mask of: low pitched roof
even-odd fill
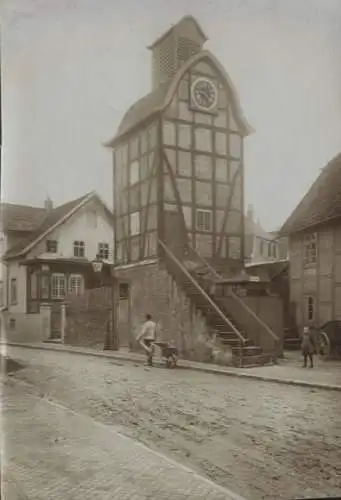
[[[37,229],[44,219],[46,215],[46,208],[28,206],[8,203],[1,203],[1,224],[3,232],[12,231],[29,232]]]
[[[5,260],[21,256],[28,252],[29,250],[51,231],[56,228],[86,203],[92,199],[97,198],[104,207],[109,216],[112,217],[113,215],[111,211],[110,211],[94,191],[81,197],[61,205],[50,211],[44,209],[44,216],[40,224],[33,229],[28,236],[24,238],[16,245],[8,250],[2,258]]]
[[[290,264],[288,259],[281,260],[269,262],[265,262],[253,263],[246,264],[246,268],[252,272],[260,276],[267,276],[270,281],[276,277],[283,272],[288,270]]]
[[[280,236],[286,236],[298,232],[303,231],[311,227],[324,223],[341,216],[341,153],[336,156],[325,166],[316,180],[282,227],[280,231]]]

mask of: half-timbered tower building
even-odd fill
[[[188,285],[185,295],[189,303],[193,303],[189,289],[199,294],[203,303],[212,308],[226,327],[226,314],[214,307],[193,272],[193,266],[205,266],[218,275],[221,271],[230,276],[242,269],[244,260],[244,139],[252,132],[241,109],[236,91],[225,69],[214,56],[204,48],[207,37],[195,19],[188,15],[173,26],[150,46],[152,91],[132,105],[125,114],[114,138],[105,144],[112,149],[114,168],[115,259],[118,273],[131,282],[131,317],[134,324],[142,319],[142,312],[155,312],[164,330],[169,322],[169,307],[175,317],[177,308],[169,294],[174,285],[179,293]],[[189,260],[192,264],[191,277],[187,276]],[[162,296],[167,306],[163,307],[160,303]],[[234,339],[239,337],[231,333]]]

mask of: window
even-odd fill
[[[275,242],[273,245],[273,251],[272,255],[275,259],[277,256],[277,245]]]
[[[41,299],[49,299],[49,275],[45,274],[44,273],[41,277],[40,285],[41,287],[40,291]]]
[[[260,242],[260,255],[262,256],[264,252],[264,243],[262,239]]]
[[[314,297],[309,296],[307,299],[307,317],[308,321],[310,321],[314,320],[315,316],[315,302]]]
[[[12,278],[11,281],[10,292],[11,300],[11,304],[16,304],[17,302],[17,280],[16,278]]]
[[[4,305],[4,286],[3,282],[0,282],[0,307],[3,307]]]
[[[65,288],[66,290],[65,281],[65,276],[62,274],[53,274],[52,276],[51,295],[52,299],[61,299],[65,297]]]
[[[77,295],[81,295],[83,292],[83,276],[81,275],[71,275],[69,279],[69,293]]]
[[[58,245],[56,240],[47,240],[46,243],[46,252],[49,253],[57,253],[57,251]]]
[[[307,266],[312,266],[316,265],[317,257],[317,235],[318,234],[314,233],[304,237],[303,244],[304,260],[304,264]]]
[[[135,212],[131,214],[130,215],[130,231],[131,237],[140,233],[140,214],[139,212]]]
[[[101,259],[109,259],[109,244],[105,243],[99,243],[98,246],[98,254]]]
[[[272,245],[269,241],[268,246],[268,257],[272,257]]]
[[[196,213],[196,226],[197,230],[202,231],[211,231],[212,225],[212,212],[209,210],[202,210],[198,209]]]
[[[75,242],[74,240],[74,257],[85,257],[85,246],[84,241],[80,241],[76,240]]]
[[[9,322],[9,326],[10,330],[15,330],[16,326],[16,320],[14,318],[10,318]]]

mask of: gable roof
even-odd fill
[[[28,206],[8,203],[1,203],[1,228],[3,232],[12,231],[18,231],[23,232],[36,230],[42,222],[46,215],[46,208]]]
[[[341,153],[336,156],[325,166],[316,180],[298,205],[283,225],[280,231],[280,236],[286,236],[298,232],[303,231],[311,227],[324,223],[341,216]]]
[[[237,91],[224,68],[215,57],[208,50],[203,50],[187,60],[172,78],[162,84],[156,89],[140,99],[130,107],[124,116],[114,137],[103,144],[106,147],[115,147],[127,134],[131,132],[147,120],[163,112],[170,103],[184,75],[192,65],[201,60],[209,60],[217,69],[228,86],[232,96],[231,105],[234,115],[243,135],[246,136],[252,133],[253,129],[247,122],[240,105]]]
[[[15,258],[24,255],[53,230],[63,223],[90,200],[95,199],[99,201],[103,206],[108,216],[112,218],[113,214],[94,191],[81,197],[61,205],[50,211],[45,210],[45,216],[41,222],[41,224],[34,229],[31,233],[12,248],[7,251],[3,257],[4,260]]]

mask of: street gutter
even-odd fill
[[[213,366],[207,366],[203,363],[189,362],[185,360],[180,360],[178,367],[179,369],[192,370],[216,375],[220,375],[257,380],[258,381],[268,382],[286,385],[305,387],[312,389],[321,389],[341,392],[341,385],[336,385],[320,383],[291,379],[286,379],[275,377],[235,371],[239,369],[232,369],[227,367]],[[56,344],[29,344],[10,342],[1,342],[0,345],[18,347],[30,349],[43,350],[58,352],[65,352],[70,354],[81,355],[132,362],[140,364],[144,364],[145,358],[139,354],[118,352],[114,351],[106,352],[76,348],[70,348]]]

